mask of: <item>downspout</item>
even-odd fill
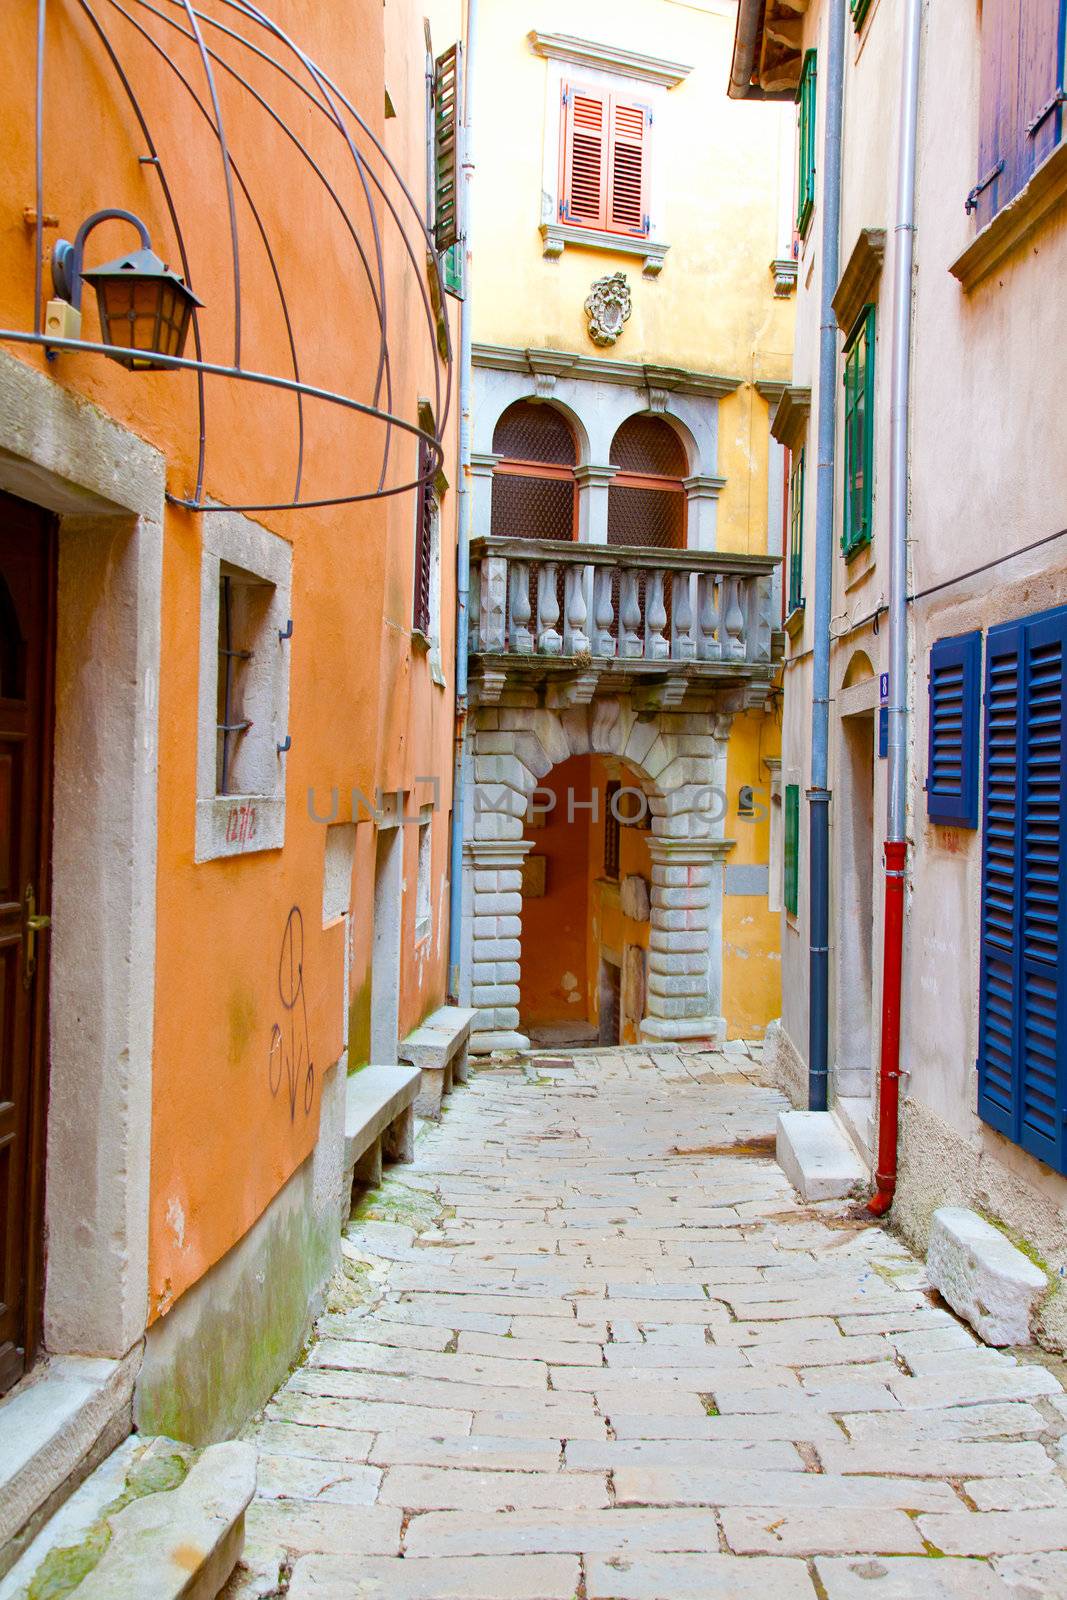
[[[878,1150],[875,1194],[868,1209],[881,1216],[891,1206],[896,1186],[899,1103],[902,959],[906,849],[906,785],[908,454],[916,157],[922,0],[907,0],[903,49],[892,321],[890,441],[889,666],[887,809],[880,1062]]]
[[[468,678],[471,494],[471,402],[472,388],[471,221],[474,166],[472,132],[473,72],[476,40],[477,0],[467,0],[467,19],[463,67],[463,108],[461,150],[462,199],[461,218],[464,257],[463,298],[460,303],[460,343],[458,385],[459,419],[459,460],[457,502],[457,583],[455,689],[456,696],[452,831],[450,845],[449,959],[448,993],[457,999],[461,961],[465,766]]]
[[[736,26],[729,92],[732,98],[746,98],[750,90],[757,42],[764,8],[764,0],[740,0],[739,13]]]
[[[841,189],[845,0],[829,0],[823,168],[816,508],[811,785],[807,792],[809,810],[809,1024],[808,1109],[821,1112],[828,1108],[829,884],[829,789],[830,629],[833,577],[837,352],[837,325],[832,303],[838,280]]]

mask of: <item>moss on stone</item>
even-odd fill
[[[104,1509],[77,1545],[57,1547],[46,1555],[32,1577],[26,1592],[27,1600],[67,1600],[103,1558],[112,1538],[110,1519],[136,1500],[153,1494],[173,1491],[183,1482],[197,1454],[168,1439],[152,1443],[135,1458],[127,1472],[123,1489]]]
[[[101,1520],[92,1525],[84,1539],[77,1546],[59,1547],[49,1552],[35,1572],[27,1591],[27,1600],[66,1600],[97,1565],[105,1553],[111,1538],[111,1529],[105,1521]]]
[[[351,997],[349,1008],[348,1057],[350,1071],[357,1071],[369,1063],[370,1057],[371,1023],[371,980],[369,972]]]
[[[317,1296],[333,1268],[336,1218],[316,1217],[310,1207],[299,1206],[266,1230],[257,1262],[244,1271],[229,1293],[213,1294],[210,1275],[197,1286],[199,1300],[195,1321],[163,1361],[144,1364],[137,1392],[136,1419],[139,1430],[201,1445],[236,1435],[248,1417],[264,1403],[284,1377],[309,1328]]]

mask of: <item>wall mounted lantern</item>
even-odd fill
[[[96,291],[102,342],[117,348],[112,359],[132,370],[169,370],[156,356],[181,358],[194,308],[202,304],[182,280],[152,251],[148,231],[138,217],[125,210],[109,209],[92,214],[79,228],[73,243],[58,240],[52,254],[52,280],[66,316],[54,320],[74,330],[68,337],[79,337],[82,287],[87,281]],[[141,248],[94,269],[83,270],[84,246],[92,229],[105,220],[127,220],[139,232]],[[50,305],[49,325],[53,321]]]

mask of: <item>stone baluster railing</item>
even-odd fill
[[[548,657],[589,656],[595,660],[718,663],[724,667],[767,665],[771,657],[771,578],[776,558],[699,551],[643,549],[494,538],[474,540],[471,549],[470,646],[472,653]]]

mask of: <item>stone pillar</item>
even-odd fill
[[[574,469],[579,492],[578,537],[580,542],[604,545],[608,543],[608,491],[618,469],[614,466],[585,464]]]
[[[470,1037],[470,1051],[475,1054],[487,1054],[494,1050],[527,1048],[530,1040],[518,1030],[522,900],[521,893],[522,863],[534,843],[520,838],[470,839],[464,844],[465,902],[463,953],[460,983],[460,1004],[477,1007]]]
[[[722,860],[733,842],[708,838],[651,837],[649,841],[652,875],[646,1014],[640,1025],[641,1038],[655,1040],[709,1039],[719,1044],[725,1038],[725,1020],[721,1013],[722,989]]]
[[[471,538],[489,537],[491,530],[491,512],[493,472],[501,457],[495,454],[472,452],[471,461],[471,471],[473,482]]]
[[[695,475],[683,480],[687,498],[687,548],[711,552],[716,546],[717,500],[726,479],[710,475]]]

